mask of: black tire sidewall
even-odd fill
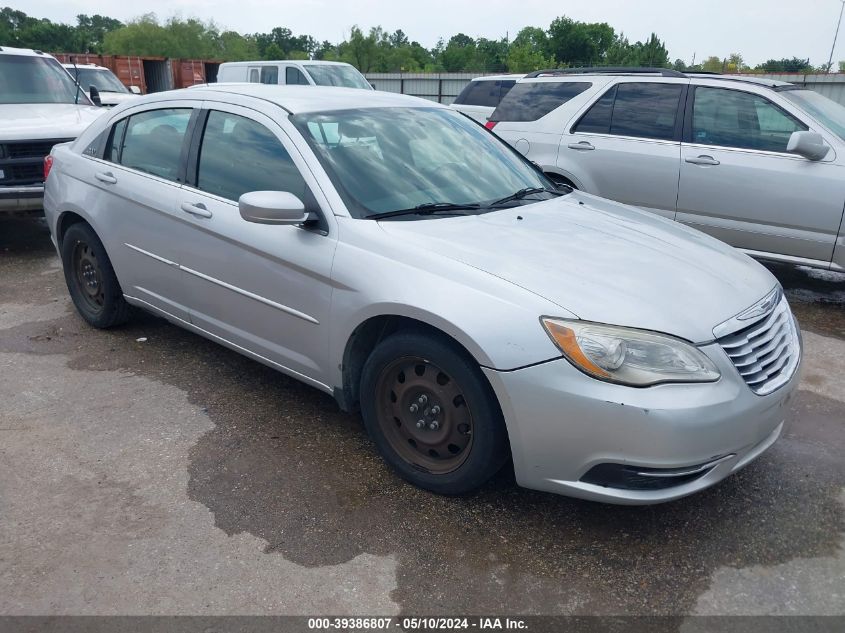
[[[77,310],[86,322],[97,328],[107,328],[125,321],[127,308],[123,294],[104,246],[91,227],[83,223],[77,223],[70,226],[62,239],[61,248],[61,256],[66,284],[72,300]],[[95,254],[100,271],[100,280],[103,285],[104,304],[101,310],[94,310],[83,295],[83,290],[79,287],[73,267],[73,252],[78,243],[86,243]]]
[[[402,477],[420,487],[442,494],[456,495],[471,492],[482,485],[501,469],[508,457],[508,437],[502,413],[493,391],[474,359],[456,345],[439,337],[413,332],[400,332],[390,336],[378,344],[366,362],[362,373],[360,398],[362,415],[368,434],[388,464]],[[418,356],[427,359],[456,380],[460,386],[473,416],[473,440],[467,460],[453,472],[435,475],[423,471],[404,460],[392,447],[382,431],[378,421],[378,405],[375,394],[380,374],[390,362],[405,356]]]

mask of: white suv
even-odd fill
[[[44,160],[54,145],[73,140],[104,111],[94,105],[56,59],[39,51],[6,47],[0,47],[0,141],[0,214],[39,211],[42,207],[44,184]]]
[[[139,86],[133,85],[127,88],[109,68],[93,64],[74,64],[63,64],[64,68],[72,75],[82,89],[90,94],[91,88],[96,88],[101,106],[112,107],[133,99],[140,95],[141,91]]]
[[[845,108],[817,93],[792,84],[761,78],[682,73],[666,69],[569,69],[534,72],[518,82],[498,106],[487,125],[559,183],[636,206],[696,227],[758,258],[797,263],[835,270],[845,270],[845,235],[842,228],[845,191]]]
[[[513,87],[517,80],[525,76],[524,74],[507,74],[505,75],[495,75],[476,77],[469,82],[455,99],[451,107],[482,123],[486,123],[489,117],[494,111],[504,97]]]

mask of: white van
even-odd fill
[[[216,82],[241,82],[286,85],[313,85],[345,87],[371,90],[374,88],[357,69],[347,63],[311,60],[282,60],[278,61],[260,61],[228,62],[220,65]]]

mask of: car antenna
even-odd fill
[[[78,101],[79,93],[80,89],[79,82],[78,68],[75,60],[75,56],[70,56],[70,60],[73,65],[75,73],[75,82],[77,86],[75,96],[75,105],[78,105]]]

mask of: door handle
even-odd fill
[[[595,148],[590,142],[586,141],[581,141],[577,143],[571,143],[567,146],[570,149],[582,151],[588,151],[595,150]]]
[[[685,162],[696,165],[715,166],[720,165],[720,161],[716,160],[711,156],[705,155],[701,155],[697,157],[689,157],[685,158]]]
[[[100,181],[104,183],[111,184],[116,184],[117,180],[115,176],[110,172],[99,172],[95,174],[95,178]]]
[[[186,202],[181,204],[181,210],[197,217],[211,218],[213,214],[203,203],[197,203],[195,204]]]

